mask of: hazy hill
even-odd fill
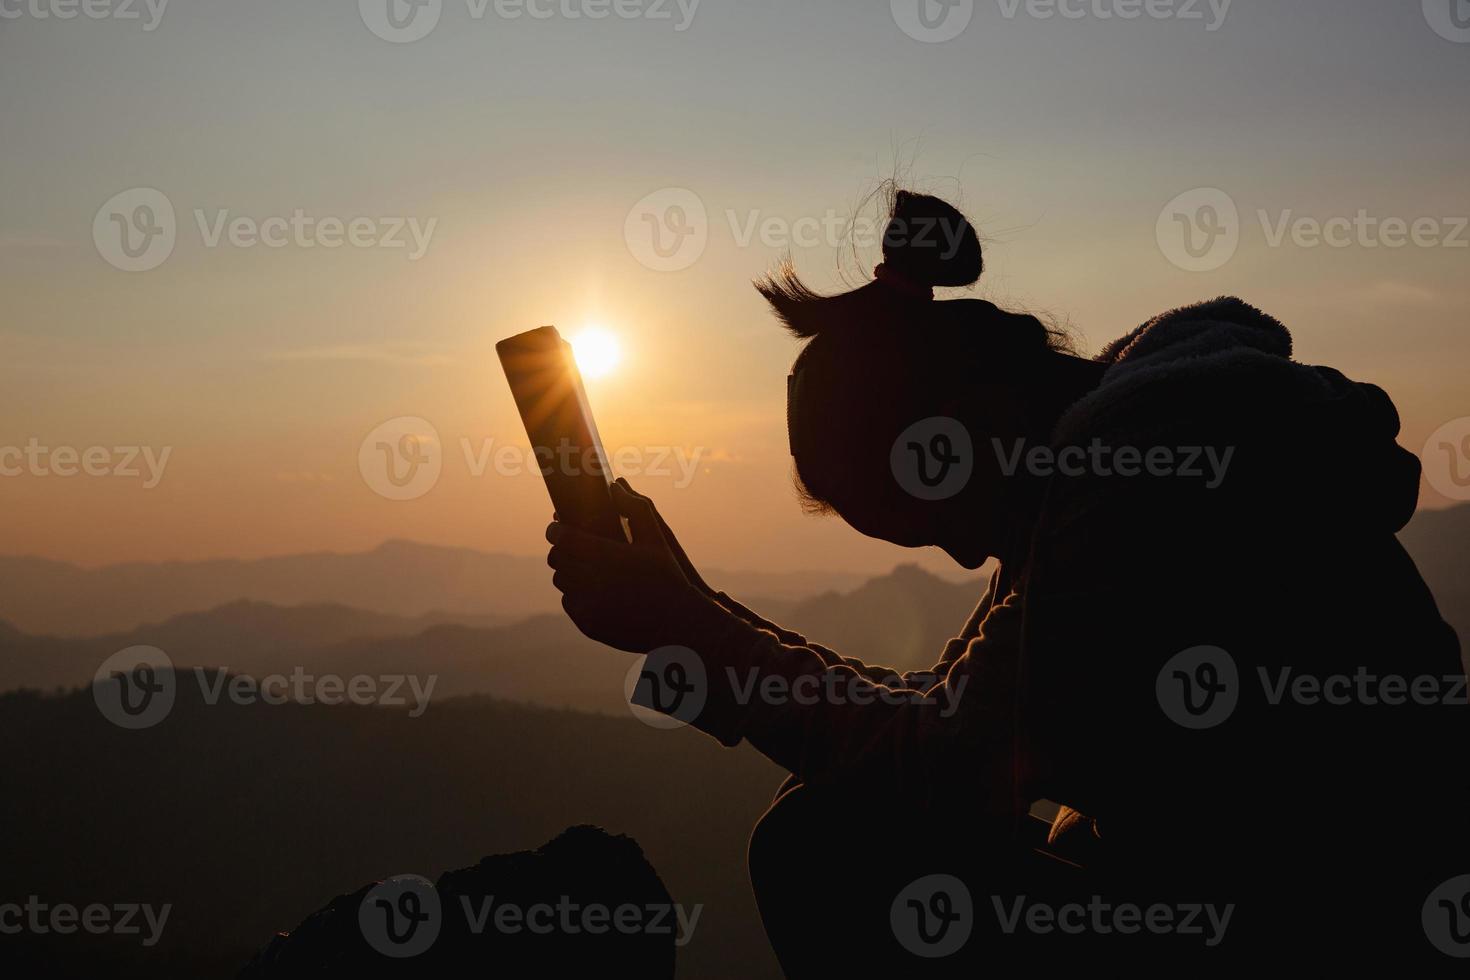
[[[947,640],[958,634],[985,591],[986,579],[952,582],[932,575],[915,565],[901,565],[888,575],[870,580],[852,592],[825,594],[794,605],[780,625],[797,630],[811,640],[869,663],[906,670],[932,667]]]
[[[248,671],[287,669],[294,663],[310,663],[309,651],[357,638],[413,636],[449,621],[491,627],[499,621],[493,616],[453,616],[435,613],[417,617],[392,616],[332,605],[282,607],[260,602],[238,601],[202,613],[188,613],[121,633],[82,638],[29,636],[0,623],[0,689],[67,687],[86,682],[104,658],[128,646],[145,645],[159,647],[179,664],[227,664]]]
[[[33,945],[22,937],[0,936],[0,954],[14,976],[182,978],[230,977],[274,931],[288,929],[335,896],[382,877],[408,872],[433,877],[491,854],[536,847],[570,824],[592,823],[636,837],[680,904],[705,906],[690,944],[680,951],[680,976],[745,980],[778,976],[754,908],[743,863],[748,833],[781,781],[776,768],[748,749],[728,750],[695,731],[657,731],[638,722],[466,699],[443,704],[419,718],[382,708],[205,704],[183,683],[173,712],[154,728],[129,733],[104,722],[87,690],[63,697],[0,695],[0,741],[45,749],[0,757],[0,868],[0,903],[36,895],[48,902],[173,905],[157,947],[68,935]]]
[[[221,666],[257,677],[301,668],[317,674],[358,675],[408,674],[436,676],[435,698],[471,693],[589,711],[624,715],[623,678],[634,660],[584,638],[560,611],[488,628],[457,622],[436,622],[449,614],[413,619],[358,611],[339,606],[280,607],[256,602],[235,602],[204,613],[191,613],[121,633],[89,638],[36,637],[0,628],[0,689],[70,687],[89,682],[102,660],[127,646],[146,645],[161,648],[177,666]],[[751,605],[774,619],[846,654],[905,670],[930,666],[943,642],[959,629],[980,593],[980,584],[954,585],[907,565],[845,594],[831,593],[797,604],[751,599]]]
[[[1470,639],[1470,503],[1443,510],[1418,512],[1400,535],[1400,539],[1412,556],[1435,595],[1443,614],[1460,635],[1463,648]]]
[[[94,569],[39,558],[0,556],[0,618],[27,633],[63,636],[87,636],[128,630],[140,625],[245,599],[279,605],[337,604],[397,616],[415,617],[435,613],[514,619],[560,608],[544,559],[390,540],[369,552],[343,554],[317,553],[259,559],[117,564]],[[841,572],[765,573],[709,571],[706,578],[735,595],[797,600],[828,590],[855,588],[865,576]]]

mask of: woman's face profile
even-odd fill
[[[944,500],[923,500],[904,493],[867,494],[853,493],[832,504],[834,512],[860,534],[907,548],[937,547],[961,567],[972,570],[979,568],[995,554],[995,544],[990,531],[995,495],[985,491],[978,479],[954,497]]]

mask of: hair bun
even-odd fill
[[[937,197],[900,190],[895,195],[890,218],[884,233],[882,250],[885,265],[916,283],[933,287],[969,285],[977,281],[983,270],[982,250],[976,231],[963,214],[951,205]]]

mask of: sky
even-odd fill
[[[1470,465],[1467,317],[1470,0],[802,0],[420,0],[151,0],[0,0],[0,512],[6,516],[1,552],[98,563],[363,549],[393,537],[521,554],[539,553],[550,507],[539,477],[516,454],[526,441],[494,355],[495,340],[546,323],[574,336],[595,325],[619,341],[620,366],[587,386],[604,442],[638,488],[652,495],[698,564],[731,568],[884,570],[906,559],[943,571],[948,560],[862,538],[835,519],[804,516],[791,487],[784,426],[784,379],[797,346],[776,327],[749,282],[787,254],[823,289],[863,280],[877,258],[866,199],[885,177],[953,199],[982,229],[988,271],[970,294],[1056,317],[1089,353],[1166,308],[1235,293],[1286,322],[1302,358],[1384,386],[1403,413],[1402,445],[1430,449],[1424,507],[1470,498],[1450,464]],[[372,468],[382,434],[417,436],[433,464],[400,487]]]

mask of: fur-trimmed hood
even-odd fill
[[[1352,381],[1334,369],[1301,364],[1292,359],[1292,338],[1284,324],[1237,298],[1225,297],[1163,313],[1107,346],[1096,359],[1109,365],[1099,386],[1066,411],[1054,432],[1054,442],[1065,444],[1097,439],[1122,446],[1203,444],[1264,447],[1273,464],[1273,473],[1254,472],[1250,478],[1270,478],[1280,506],[1300,509],[1304,516],[1350,518],[1395,532],[1414,514],[1421,479],[1419,459],[1395,443],[1401,422],[1391,399],[1378,386]]]

